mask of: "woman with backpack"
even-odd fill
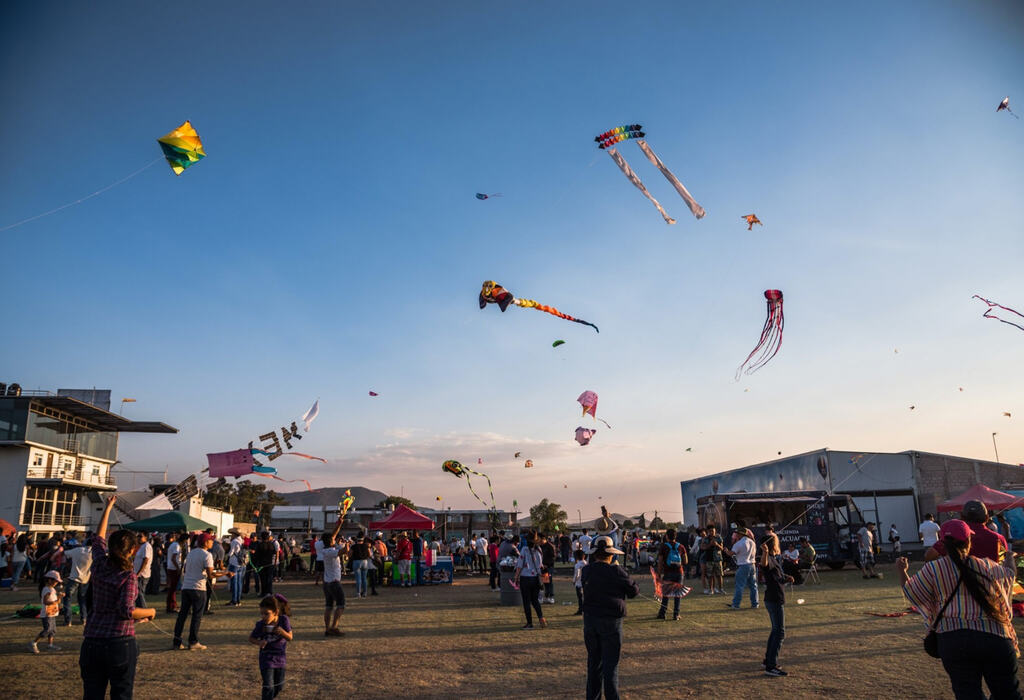
[[[659,548],[657,573],[662,581],[682,584],[682,569],[687,561],[687,552],[685,546],[676,541],[676,532],[673,528],[665,531],[665,540]],[[663,597],[657,619],[665,620],[669,597]],[[679,616],[681,597],[673,597],[674,603],[673,620],[679,620]]]

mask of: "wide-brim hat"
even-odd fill
[[[599,534],[605,535],[609,534],[615,530],[615,523],[610,518],[602,516],[601,518],[597,520],[597,530]]]
[[[62,579],[60,573],[56,570],[52,570],[44,573],[44,578],[50,578],[54,580],[58,583],[62,583]]]
[[[236,528],[233,527],[228,529],[227,533],[234,535],[242,535],[241,531]]]
[[[612,538],[607,536],[601,536],[596,538],[592,542],[592,546],[588,553],[589,554],[602,553],[623,555],[623,551],[615,547]]]

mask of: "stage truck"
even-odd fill
[[[841,494],[830,495],[823,491],[794,491],[788,492],[744,493],[721,493],[697,498],[700,526],[716,525],[728,548],[734,528],[741,525],[752,530],[758,542],[769,523],[774,527],[783,551],[791,541],[799,545],[799,538],[807,537],[817,553],[817,563],[826,565],[833,569],[841,569],[848,562],[856,562],[858,554],[855,539],[857,531],[864,525],[864,519],[850,496]]]

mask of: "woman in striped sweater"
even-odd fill
[[[904,596],[925,614],[937,633],[939,654],[957,700],[984,698],[981,684],[983,676],[993,699],[1021,699],[1017,676],[1018,644],[1012,623],[1011,600],[1014,576],[1011,556],[1008,567],[970,554],[972,532],[966,522],[952,519],[942,524],[940,533],[947,555],[924,565],[912,578],[907,575],[907,558],[899,558],[898,563]]]

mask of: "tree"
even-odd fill
[[[665,523],[660,517],[656,516],[650,522],[649,529],[654,530],[660,530],[665,529]]]
[[[552,533],[557,531],[566,529],[568,516],[558,503],[550,502],[545,498],[538,504],[529,508],[530,517],[533,529],[539,532]]]
[[[404,505],[409,508],[415,509],[414,503],[410,500],[403,497],[391,495],[376,505],[376,508],[383,509],[388,509],[392,506]]]
[[[627,519],[623,521],[622,526],[623,529],[630,530],[634,528],[634,524],[632,520],[631,519]]]
[[[272,490],[268,491],[265,485],[253,483],[249,481],[240,481],[233,485],[221,478],[206,488],[203,498],[204,505],[234,513],[236,521],[241,522],[268,522],[274,505],[286,503],[286,499]]]

